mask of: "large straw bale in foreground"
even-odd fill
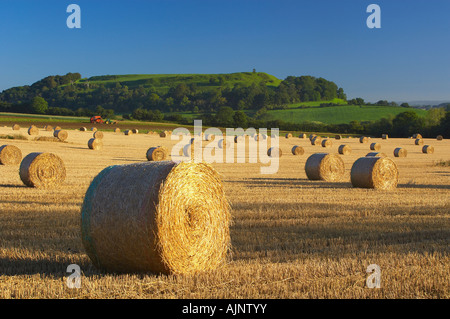
[[[350,146],[348,145],[343,144],[339,146],[338,150],[339,154],[346,155],[347,155],[351,154],[352,150]]]
[[[168,150],[166,147],[158,146],[157,147],[153,147],[149,148],[146,154],[148,161],[163,161],[167,159],[169,151]]]
[[[230,218],[229,206],[219,174],[210,166],[204,163],[161,161],[112,166],[104,169],[92,182],[86,193],[81,214],[81,229],[82,241],[88,256],[96,267],[109,271],[126,272],[151,272],[171,274],[186,274],[215,269],[224,263],[230,247],[230,234],[229,230]]]
[[[68,136],[68,132],[64,130],[56,130],[53,132],[53,136],[57,138],[61,141],[63,141],[67,140]]]
[[[92,138],[88,141],[88,145],[89,149],[95,150],[99,150],[103,149],[103,143],[102,139]]]
[[[21,150],[17,147],[13,145],[2,145],[4,146],[0,146],[0,165],[19,165],[22,160],[22,154]]]
[[[396,188],[398,183],[398,170],[394,161],[386,157],[363,157],[355,161],[351,170],[351,182],[354,187],[365,188],[371,188],[389,190]]]
[[[407,150],[403,148],[396,148],[394,151],[394,156],[397,157],[407,157]]]
[[[37,152],[28,154],[22,161],[20,165],[19,174],[21,179],[24,184],[30,187],[45,188],[57,187],[64,182],[66,175],[66,170],[63,161],[56,155],[52,153],[39,153]]]
[[[430,145],[424,145],[422,149],[422,152],[426,154],[433,154],[434,152],[434,147]]]
[[[381,148],[381,144],[377,143],[371,143],[370,146],[370,150],[379,151]]]
[[[39,130],[36,126],[32,125],[31,125],[28,130],[28,134],[31,135],[39,135]]]
[[[343,160],[337,154],[319,153],[315,153],[308,158],[305,164],[305,171],[308,179],[313,180],[322,180],[332,182],[341,180],[345,172],[345,168]]]
[[[294,155],[303,155],[304,153],[304,148],[300,146],[296,146],[298,145],[294,146],[293,146],[291,151],[292,151],[293,156]]]

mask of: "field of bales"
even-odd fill
[[[96,270],[85,251],[80,234],[80,213],[86,192],[93,178],[107,166],[144,162],[148,148],[155,146],[171,147],[177,143],[168,137],[162,138],[157,134],[131,134],[104,132],[102,150],[90,150],[87,144],[93,132],[67,129],[68,139],[63,142],[52,139],[53,133],[38,125],[39,136],[28,136],[26,127],[14,132],[10,126],[0,128],[0,140],[0,145],[16,145],[24,157],[31,152],[50,152],[62,158],[66,168],[66,177],[63,185],[50,189],[26,187],[19,177],[19,165],[0,165],[0,298],[276,298],[450,298],[450,140],[423,139],[425,144],[434,146],[434,154],[422,154],[422,145],[415,145],[414,139],[391,139],[371,138],[368,143],[360,143],[358,138],[332,139],[332,147],[312,146],[309,139],[280,137],[281,158],[278,173],[269,175],[260,175],[261,163],[212,163],[213,167],[221,174],[226,194],[231,206],[231,252],[226,263],[216,270],[188,275],[174,275],[122,273],[118,274]],[[381,151],[396,163],[400,174],[397,189],[387,191],[351,187],[350,170],[356,160],[370,152],[369,145],[374,142],[381,143]],[[318,152],[337,153],[340,144],[348,144],[353,151],[348,155],[341,155],[345,165],[345,175],[340,182],[310,181],[304,171],[307,157]],[[66,284],[69,264],[78,264],[82,270],[81,289],[69,289]],[[377,264],[381,270],[381,288],[366,288],[367,266]],[[394,157],[393,152],[398,146],[408,150],[407,157]],[[290,152],[294,145],[303,146],[304,154],[295,156]],[[49,137],[39,141],[36,137]]]

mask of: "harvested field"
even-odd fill
[[[91,134],[79,131],[79,126],[69,129],[61,125],[69,133],[66,143],[59,143],[21,139],[3,140],[2,144],[11,144],[20,148],[24,157],[33,152],[50,152],[59,156],[66,166],[66,178],[62,185],[51,190],[26,187],[19,177],[17,166],[0,165],[0,298],[283,298],[450,298],[449,272],[450,256],[450,166],[435,164],[450,160],[450,140],[423,139],[425,144],[434,146],[434,153],[426,154],[409,139],[372,138],[398,167],[399,177],[397,188],[387,191],[373,189],[353,188],[349,178],[353,162],[368,153],[368,146],[357,139],[344,139],[353,152],[341,157],[345,164],[345,174],[342,182],[309,181],[304,170],[306,158],[320,150],[308,140],[281,137],[278,144],[283,154],[279,159],[279,169],[276,174],[262,175],[259,168],[268,164],[247,162],[258,154],[252,150],[245,163],[212,163],[213,167],[222,175],[226,195],[231,204],[232,224],[230,228],[232,251],[226,264],[217,270],[186,276],[151,274],[117,274],[100,271],[93,266],[82,245],[80,213],[85,194],[93,178],[105,168],[111,165],[147,162],[146,152],[150,146],[160,145],[171,149],[178,142],[155,134],[139,134],[131,136],[104,131],[104,150],[95,153],[85,146]],[[82,288],[70,289],[66,286],[67,268],[70,264],[78,264],[82,271]],[[368,289],[366,269],[372,263],[381,267],[381,289]],[[408,150],[408,158],[393,157],[393,152],[398,146]],[[304,156],[294,156],[291,152],[293,145],[300,145],[305,150]],[[339,143],[333,143],[326,153],[338,153]],[[10,126],[0,128],[0,136],[11,134]],[[52,133],[39,128],[39,136],[51,137]],[[270,139],[264,141],[263,154],[270,146]],[[28,136],[26,128],[13,133]],[[203,146],[213,143],[204,141]],[[237,143],[230,143],[236,149]]]

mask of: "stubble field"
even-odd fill
[[[82,132],[70,129],[67,143],[36,141],[23,128],[16,133],[9,127],[0,127],[0,135],[21,134],[29,139],[0,139],[0,145],[11,144],[20,148],[24,156],[32,152],[52,152],[61,157],[66,165],[67,176],[63,186],[49,190],[25,187],[20,179],[17,166],[0,166],[0,298],[291,298],[450,298],[450,292],[450,167],[435,163],[450,160],[450,140],[425,139],[425,144],[434,145],[435,154],[423,154],[413,139],[370,139],[383,145],[381,150],[397,163],[400,175],[398,189],[391,191],[351,188],[350,170],[354,161],[370,152],[368,144],[361,144],[357,138],[334,140],[331,148],[312,146],[308,139],[280,137],[280,146],[283,152],[278,172],[270,175],[260,175],[260,163],[211,164],[223,177],[227,197],[231,204],[233,222],[231,226],[232,252],[227,263],[216,271],[183,276],[148,274],[117,274],[102,272],[93,267],[82,246],[80,234],[80,212],[85,193],[92,179],[107,166],[145,161],[147,148],[160,145],[170,148],[178,142],[156,135],[138,134],[129,136],[104,132],[104,150],[88,150],[87,143],[93,132]],[[342,155],[346,168],[346,176],[339,184],[307,180],[304,168],[307,157],[316,152],[336,152],[340,144],[349,144],[353,151],[351,155]],[[66,267],[71,264],[78,264],[83,272],[81,289],[68,289]],[[366,268],[373,263],[379,265],[381,270],[381,289],[366,288]],[[394,158],[393,151],[397,146],[408,149],[407,158]],[[305,147],[305,155],[295,156],[289,152],[294,144]],[[40,128],[40,137],[53,135]]]

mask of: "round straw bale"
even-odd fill
[[[24,184],[30,187],[45,188],[50,188],[59,186],[64,182],[66,175],[66,171],[65,166],[60,157],[52,153],[41,153],[37,152],[28,154],[22,161],[20,165],[19,174],[21,179]]]
[[[125,130],[124,133],[126,135],[133,135],[133,134],[132,130]]]
[[[342,139],[342,136],[341,135],[337,135],[336,134],[335,139],[338,140]]]
[[[168,137],[166,136],[168,135],[166,131],[162,132],[158,135],[162,138]]]
[[[381,144],[377,143],[371,143],[370,146],[370,150],[372,150],[379,151],[381,148]]]
[[[0,165],[19,165],[22,160],[22,154],[21,150],[17,147],[13,145],[2,145],[4,146],[0,146]]]
[[[110,166],[95,177],[86,193],[81,214],[81,232],[82,242],[88,255],[95,267],[108,271],[121,272],[148,272],[170,274],[187,274],[212,270],[224,264],[231,245],[229,225],[231,217],[229,204],[226,198],[223,185],[219,175],[211,166],[205,163],[160,161]],[[127,192],[123,192],[123,185],[127,185]]]
[[[372,188],[386,190],[390,190],[396,188],[398,183],[398,170],[394,161],[387,157],[362,157],[357,160],[354,163],[351,170],[351,182],[353,187],[366,188]]]
[[[314,136],[311,140],[311,144],[314,145],[321,145],[322,139],[320,136]]]
[[[423,143],[423,139],[415,139],[415,145],[423,145],[424,141]]]
[[[89,149],[95,150],[99,150],[103,149],[103,143],[102,139],[92,138],[88,141],[88,145]]]
[[[441,135],[439,135],[435,138],[439,141],[443,140],[443,136]]]
[[[422,152],[426,154],[433,154],[434,152],[434,147],[430,145],[424,145],[422,149]]]
[[[153,147],[149,148],[146,154],[148,161],[163,161],[167,159],[169,150],[165,147],[159,146],[156,147]]]
[[[305,171],[308,179],[313,180],[322,180],[331,182],[341,180],[345,172],[345,168],[343,160],[337,154],[319,153],[315,153],[310,156],[307,160],[305,164]]]
[[[139,132],[139,130],[137,129],[132,129],[133,134],[138,134]]]
[[[282,152],[280,148],[274,147],[272,147],[268,149],[267,154],[270,157],[280,157],[282,156]]]
[[[412,138],[417,139],[422,139],[423,138],[421,134],[417,133],[415,134],[413,134]]]
[[[338,149],[339,154],[346,155],[350,154],[351,152],[352,151],[350,146],[348,145],[342,144],[344,145],[340,145]]]
[[[58,138],[59,140],[64,141],[68,138],[68,132],[64,130],[56,130],[53,132],[53,136]]]
[[[47,131],[52,131],[53,129],[53,127],[51,125],[47,125],[43,128]]]
[[[218,142],[218,147],[222,149],[230,149],[232,146],[232,144],[227,142],[226,139],[220,139]]]
[[[59,126],[57,126],[52,129],[54,130],[59,130],[63,129]]]
[[[103,132],[99,131],[97,131],[93,133],[93,137],[96,139],[103,139],[104,135]]]
[[[83,131],[87,131],[87,128],[86,127],[82,127],[78,130]]]
[[[115,128],[114,131],[114,133],[120,133],[121,129],[120,131],[120,128]]]
[[[322,147],[328,148],[332,147],[332,141],[329,139],[323,139],[321,143]]]
[[[292,150],[292,154],[295,155],[303,155],[304,153],[304,148],[300,146],[293,146]]]
[[[389,134],[382,134],[382,139],[386,139],[387,140],[389,138],[388,135]]]
[[[367,143],[368,141],[368,137],[362,136],[362,138],[361,136],[359,140],[360,142],[361,143]]]
[[[310,134],[309,137],[310,141],[311,140],[318,135],[314,134]]]
[[[91,130],[93,132],[97,131],[97,128],[96,127],[92,127]]]
[[[384,153],[378,152],[371,152],[367,154],[366,153],[366,157],[386,157],[388,156]]]
[[[287,133],[285,136],[286,139],[287,137],[287,139],[292,137],[292,134],[291,133]]]
[[[394,151],[394,156],[397,157],[407,157],[407,150],[403,148],[396,148]]]
[[[13,130],[20,130],[20,125],[16,124],[15,123],[12,127]]]
[[[300,139],[306,139],[307,137],[308,136],[304,133],[301,133],[299,136]]]
[[[35,126],[33,125],[29,127],[28,132],[29,135],[39,135],[39,129]]]

